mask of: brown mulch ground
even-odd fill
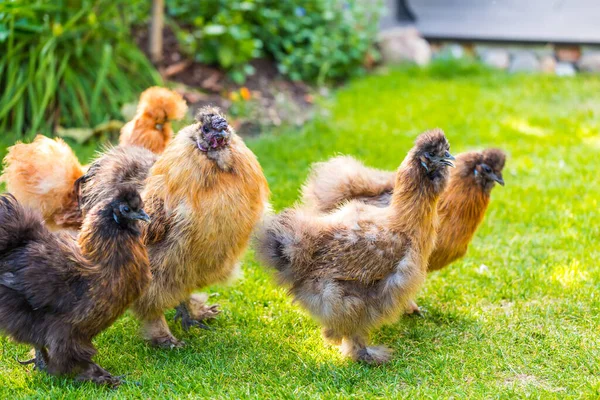
[[[180,51],[178,42],[172,30],[165,26],[163,40],[164,56],[158,68],[164,79],[175,83],[175,90],[181,93],[188,102],[192,112],[205,105],[216,105],[235,118],[234,125],[240,134],[251,135],[257,134],[270,127],[285,124],[301,125],[312,116],[313,88],[301,82],[294,82],[284,77],[278,71],[273,60],[262,59],[251,62],[257,73],[248,77],[245,83],[241,85],[236,84],[228,77],[226,72],[216,67],[194,61]],[[142,26],[133,33],[138,46],[147,53],[148,30]],[[240,90],[249,89],[251,100],[245,102],[233,101],[233,98],[240,98]]]

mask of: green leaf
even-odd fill
[[[56,134],[61,137],[74,139],[77,143],[82,144],[89,140],[94,134],[94,129],[88,128],[68,128],[68,129],[61,127],[57,127]]]
[[[10,32],[6,24],[0,24],[0,42],[4,42],[9,36]]]
[[[234,57],[234,53],[233,49],[227,46],[221,46],[218,50],[218,56],[219,62],[222,66],[226,68],[230,67],[233,63]]]
[[[213,24],[209,24],[204,27],[204,33],[207,35],[212,36],[216,36],[224,34],[226,31],[226,27],[222,25]]]

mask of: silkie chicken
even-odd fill
[[[134,147],[119,147],[107,152],[92,164],[86,174],[78,182],[79,205],[84,215],[97,203],[108,196],[115,184],[126,181],[144,188],[142,195],[152,222],[144,234],[154,279],[145,294],[134,303],[133,310],[143,322],[143,335],[155,345],[165,347],[179,346],[183,344],[171,334],[164,315],[167,309],[177,307],[176,317],[187,331],[191,326],[206,327],[202,321],[215,317],[219,311],[216,306],[207,306],[205,294],[191,294],[196,289],[228,280],[237,270],[239,260],[246,248],[253,228],[262,217],[269,193],[267,182],[256,157],[235,133],[217,108],[206,107],[199,111],[196,123],[181,130],[155,162],[153,153],[140,151],[133,152]]]
[[[480,152],[475,151],[458,154],[455,168],[451,171],[449,187],[441,196],[438,206],[440,221],[438,240],[430,258],[428,267],[429,271],[439,270],[464,255],[473,236],[483,219],[489,203],[491,192],[496,183],[504,185],[502,174],[506,156],[501,149],[487,149]],[[394,188],[395,172],[379,170],[367,167],[354,158],[347,156],[340,156],[314,166],[310,175],[302,190],[302,204],[319,212],[329,212],[349,200],[356,200],[386,208],[390,203]]]
[[[465,255],[469,244],[483,219],[489,203],[491,192],[496,183],[504,185],[502,174],[506,156],[501,149],[487,149],[481,152],[475,151],[458,154],[455,168],[451,173],[448,188],[441,196],[438,206],[438,212],[440,220],[435,248],[429,258],[428,270],[433,271],[441,269]],[[319,212],[328,212],[351,200],[355,200],[385,208],[390,204],[394,188],[395,172],[385,171],[367,167],[354,158],[347,156],[339,156],[325,162],[315,164],[309,177],[302,190],[302,202],[306,207]],[[408,312],[421,312],[416,304],[411,302]]]
[[[132,145],[144,147],[156,154],[161,154],[172,138],[173,132],[171,125],[171,120],[179,120],[183,118],[187,110],[187,104],[181,95],[168,89],[160,87],[151,87],[141,94],[135,117],[125,125],[121,130],[119,143],[122,145]]]
[[[150,221],[143,209],[141,197],[133,187],[124,186],[114,189],[112,198],[99,203],[87,214],[77,240],[65,232],[53,233],[48,230],[39,214],[23,206],[10,194],[0,195],[0,330],[18,342],[34,345],[37,357],[23,364],[35,362],[36,367],[53,375],[78,374],[76,379],[117,386],[121,381],[91,360],[96,351],[92,343],[93,338],[112,324],[144,290],[151,280],[149,262],[138,221]]]
[[[352,200],[331,213],[318,215],[308,210],[300,208],[287,210],[264,223],[256,234],[257,255],[262,262],[275,270],[279,281],[288,287],[293,297],[321,323],[325,339],[341,346],[342,353],[354,360],[372,364],[379,364],[389,361],[391,351],[385,347],[368,345],[368,335],[372,329],[395,318],[414,296],[426,277],[427,260],[433,248],[436,234],[437,202],[447,183],[452,156],[444,133],[438,129],[421,134],[399,168],[395,178],[395,189],[389,206],[383,208]]]
[[[75,183],[87,170],[87,166],[82,166],[70,147],[60,138],[52,139],[38,135],[32,143],[18,143],[8,149],[8,153],[4,159],[4,171],[0,180],[5,182],[8,191],[14,195],[21,204],[32,209],[40,210],[47,225],[51,230],[69,230],[76,232],[82,225],[82,216],[78,207]],[[172,136],[171,120],[181,119],[185,114],[187,107],[184,99],[177,93],[162,87],[152,87],[142,93],[135,118],[122,128],[120,142],[122,146],[136,145],[158,154],[162,152]]]

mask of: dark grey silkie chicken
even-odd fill
[[[136,189],[130,185],[116,188],[113,197],[96,205],[86,216],[77,240],[66,233],[53,233],[48,230],[39,214],[22,207],[11,194],[0,195],[0,330],[16,341],[32,345],[36,350],[36,357],[28,362],[52,375],[75,374],[77,379],[118,387],[120,380],[92,361],[96,351],[91,341],[95,336],[110,326],[144,290],[151,278],[147,253],[141,239],[140,220],[150,221],[142,206],[142,201]]]

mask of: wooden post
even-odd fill
[[[149,49],[151,60],[155,63],[162,61],[163,51],[163,43],[164,11],[164,0],[153,0],[152,15],[150,26],[150,32]]]

